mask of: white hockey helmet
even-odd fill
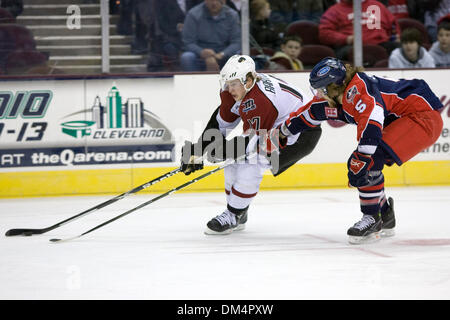
[[[254,60],[250,56],[244,55],[234,55],[230,57],[220,72],[220,83],[222,90],[226,90],[226,82],[237,79],[239,79],[242,84],[245,85],[247,81],[247,75],[250,73],[256,81],[256,76],[255,65]],[[251,88],[247,89],[247,93]]]

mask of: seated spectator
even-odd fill
[[[437,23],[440,18],[450,13],[450,0],[434,0],[430,2],[428,7],[427,5],[427,9],[425,12],[424,20],[424,24],[426,28],[432,42],[435,42],[437,39]]]
[[[10,12],[14,17],[15,18],[21,14],[23,10],[23,0],[0,0],[1,5],[0,6]]]
[[[121,35],[133,35],[133,41],[131,45],[131,50],[133,54],[140,54],[148,52],[148,32],[150,23],[148,19],[152,14],[152,4],[154,0],[121,0],[118,8],[119,12],[119,19],[116,26],[117,28],[117,32]]]
[[[352,49],[354,39],[353,32],[353,0],[344,0],[331,7],[324,13],[320,21],[319,28],[319,39],[324,44],[334,47],[338,59],[347,60],[349,51]],[[362,28],[362,40],[364,44],[382,45],[389,53],[400,45],[395,40],[396,38],[394,34],[395,26],[395,18],[383,4],[375,0],[367,0],[362,2],[362,16],[361,20]],[[374,7],[380,8],[374,11]]]
[[[269,0],[272,10],[270,20],[276,25],[283,29],[284,29],[291,23],[298,20],[309,20],[318,23],[322,14],[330,7],[336,4],[337,0]]]
[[[242,0],[226,0],[226,5],[240,14],[240,12],[242,4]]]
[[[294,17],[294,1],[290,0],[269,0],[270,5],[271,9],[270,21],[275,25],[281,30],[284,30],[291,22],[295,20]]]
[[[224,4],[226,0],[204,0],[204,2],[192,8],[187,14],[184,23],[182,34],[183,43],[186,51],[181,54],[180,63],[183,70],[188,71],[219,71],[220,69],[231,56],[240,52],[241,44],[241,33],[238,13]]]
[[[182,50],[182,43],[181,34],[185,17],[185,15],[182,8],[177,0],[168,0],[164,1],[155,1],[152,15],[149,19],[152,23],[149,33],[150,47],[149,59],[147,65],[147,71],[151,72],[164,71],[165,67],[163,61],[165,58],[170,65],[171,69],[170,71],[177,71],[178,67],[179,56]]]
[[[274,49],[278,49],[280,42],[279,32],[275,28],[275,27],[269,19],[271,12],[270,5],[267,0],[252,0],[250,6],[250,33],[253,37],[260,47],[266,47]]]
[[[295,70],[299,71],[304,69],[302,62],[299,60],[300,52],[301,54],[302,40],[297,36],[284,36],[281,46],[281,51],[277,52],[271,57],[270,61],[275,63],[271,63],[269,68],[273,70]],[[288,62],[288,65],[281,64],[275,62],[281,59]]]
[[[430,55],[433,57],[436,67],[450,67],[450,17],[449,20],[444,20],[438,25],[438,29],[437,40],[432,46],[429,51]]]
[[[434,68],[435,64],[433,58],[422,45],[422,33],[418,30],[414,28],[407,28],[402,32],[401,37],[401,47],[394,50],[391,54],[389,58],[389,68]]]
[[[319,23],[320,19],[326,8],[323,8],[327,5],[323,1],[311,0],[296,0],[295,3],[294,21],[297,20],[307,20]]]
[[[398,19],[405,18],[410,18],[408,7],[408,0],[391,0],[387,1],[387,4],[383,2],[383,4],[385,4],[388,9],[393,15],[396,20]]]

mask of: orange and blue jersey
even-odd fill
[[[409,114],[439,109],[443,107],[442,103],[431,90],[425,81],[417,79],[409,80],[402,79],[395,80],[373,76],[360,72],[355,74],[343,93],[342,104],[335,108],[329,106],[326,100],[315,97],[306,105],[290,115],[289,119],[282,125],[282,130],[294,134],[318,125],[325,120],[338,120],[348,123],[357,125],[358,151],[367,154],[373,154],[378,146],[382,141],[383,128],[393,121]]]

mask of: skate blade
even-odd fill
[[[391,237],[395,235],[395,229],[382,229],[381,232],[381,237]]]
[[[378,241],[381,240],[381,236],[380,232],[375,232],[377,233],[373,233],[367,236],[360,237],[356,236],[349,236],[348,241],[351,244],[356,244],[354,245],[363,244],[373,243]]]
[[[222,232],[218,232],[210,229],[210,228],[207,227],[204,232],[205,235],[228,235],[232,233],[234,231],[240,231],[245,229],[245,224],[241,224],[236,227],[232,229],[229,229]]]

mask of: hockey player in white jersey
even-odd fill
[[[279,143],[277,127],[289,118],[289,114],[299,109],[305,104],[304,97],[300,90],[285,82],[269,75],[256,72],[254,62],[251,57],[244,55],[235,55],[230,58],[224,66],[220,73],[220,79],[221,89],[220,93],[221,103],[211,117],[204,131],[196,143],[186,142],[182,150],[181,170],[187,175],[195,171],[203,168],[203,156],[206,155],[208,159],[213,162],[231,158],[237,159],[248,158],[243,161],[237,161],[224,169],[227,206],[223,212],[210,220],[207,224],[206,234],[228,234],[235,231],[244,229],[247,221],[249,205],[258,192],[265,170],[270,169],[275,176],[279,175],[313,150],[319,140],[321,133],[320,127],[313,128],[298,135],[291,136]],[[243,134],[228,140],[224,139],[230,131],[238,125],[242,119],[243,125]],[[276,142],[271,141],[270,136],[277,136]]]

